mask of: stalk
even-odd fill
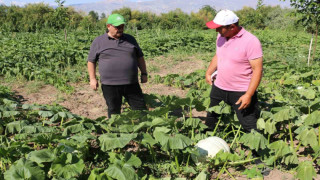
[[[224,130],[223,132],[225,135],[225,132],[228,128],[230,125],[229,123]]]
[[[320,127],[319,125],[318,132],[318,144],[320,147]]]
[[[232,131],[228,132],[223,138],[223,139],[227,139],[225,138],[230,134],[234,132]]]
[[[192,126],[191,137],[193,141],[194,138],[194,128]]]
[[[288,129],[289,129],[290,139],[291,143],[291,147],[294,148],[293,139],[291,128],[291,120],[289,120]]]
[[[219,172],[218,176],[217,177],[218,180],[220,176],[221,176],[225,169],[225,167],[227,163],[226,161],[223,166]]]
[[[218,122],[215,127],[214,132],[213,130],[212,136],[214,136],[219,125],[221,120],[221,116],[220,115]]]
[[[295,151],[296,153],[299,149],[301,145],[301,143],[300,141],[297,147],[296,147]]]
[[[151,154],[154,162],[156,162],[156,159],[154,151],[151,146],[152,145],[148,144],[150,150],[150,154]]]
[[[229,171],[225,168],[224,167],[224,172],[225,170],[227,174],[234,180],[235,180],[235,179]]]
[[[247,160],[233,162],[229,162],[228,164],[234,166],[243,164],[251,162],[258,159],[259,158],[255,158]]]
[[[62,116],[60,127],[62,127],[64,120],[64,118]]]
[[[180,166],[178,161],[178,157],[175,149],[174,151],[175,161],[178,172],[180,173]]]
[[[240,125],[235,136],[231,145],[230,144],[230,149],[231,149],[236,139],[238,139],[238,136],[240,132],[241,125]]]
[[[188,167],[189,166],[189,162],[190,158],[191,155],[189,153],[187,160],[186,166]]]

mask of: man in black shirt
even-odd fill
[[[122,96],[126,99],[133,110],[146,110],[146,106],[138,80],[138,67],[141,72],[141,83],[146,83],[148,80],[146,66],[143,53],[134,37],[128,34],[123,33],[125,22],[124,18],[119,14],[113,14],[108,17],[107,26],[108,31],[94,40],[91,46],[88,58],[88,69],[90,80],[90,87],[96,91],[99,85],[96,76],[96,62],[99,62],[99,71],[101,82],[102,91],[108,107],[108,115],[110,119],[112,114],[120,114],[122,102]]]

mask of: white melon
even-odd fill
[[[205,162],[207,159],[212,158],[221,150],[222,150],[225,152],[230,152],[230,149],[227,143],[222,139],[218,137],[214,136],[213,137],[209,137],[205,139],[199,141],[195,146],[196,147],[198,152],[199,152],[199,156],[197,156],[193,155],[192,158],[196,163],[201,162]]]

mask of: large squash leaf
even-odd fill
[[[249,147],[251,148],[249,149],[254,149],[256,150],[261,149],[265,149],[267,147],[268,141],[263,135],[255,131],[253,131],[250,133],[244,134],[240,139],[239,141],[245,145]]]
[[[85,166],[84,162],[83,160],[78,158],[76,155],[69,153],[64,153],[54,161],[51,166],[52,171],[56,174],[57,177],[62,177],[66,179],[69,179],[73,177],[77,176],[81,174]]]
[[[6,133],[19,133],[24,126],[27,126],[28,122],[29,121],[22,120],[20,121],[15,121],[7,124],[6,127]]]
[[[319,124],[320,122],[320,111],[314,111],[314,112],[307,116],[305,120],[304,120],[306,125],[310,125]]]
[[[101,150],[105,152],[109,150],[111,150],[117,148],[122,148],[126,145],[133,139],[137,137],[137,134],[121,134],[119,138],[117,134],[104,134],[99,137],[99,138],[101,149]]]
[[[37,163],[40,164],[44,162],[52,162],[55,158],[55,156],[53,152],[49,149],[42,149],[42,150],[30,152],[28,155],[28,159]]]
[[[5,180],[23,180],[27,179],[32,180],[44,180],[45,178],[45,174],[43,170],[39,167],[38,168],[37,164],[31,161],[30,161],[23,158],[13,163],[15,164],[11,166],[9,170],[4,173],[4,176]]]
[[[314,176],[315,177],[317,176],[316,172],[311,161],[305,161],[301,163],[300,163],[297,169],[297,178],[301,179],[302,180],[312,180]]]
[[[160,148],[163,149],[165,151],[176,149],[183,149],[192,144],[192,140],[189,138],[181,134],[167,134],[163,132],[159,131],[155,131],[153,135],[154,135],[155,139],[160,143],[162,147]]]
[[[310,145],[312,147],[316,146],[318,144],[317,140],[317,136],[315,131],[312,127],[312,129],[305,128],[307,129],[305,129],[297,136],[297,140],[298,138],[304,146]]]
[[[138,179],[138,177],[134,169],[130,165],[126,164],[125,163],[122,167],[120,164],[114,164],[110,166],[105,171],[106,174],[111,177],[118,180],[134,180]]]

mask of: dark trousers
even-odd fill
[[[102,86],[103,95],[106,101],[106,103],[108,107],[108,117],[110,118],[112,114],[120,114],[121,111],[122,99],[124,97],[130,105],[131,109],[136,110],[146,110],[146,103],[145,103],[141,88],[138,82],[137,84],[119,85],[102,85],[101,88]]]
[[[257,94],[256,92],[252,97],[251,101],[250,106],[245,109],[239,110],[240,104],[237,105],[235,104],[241,96],[245,94],[245,92],[226,91],[219,88],[214,85],[212,85],[212,89],[210,95],[210,107],[218,105],[222,100],[226,103],[230,105],[235,112],[240,122],[240,123],[246,132],[250,132],[252,129],[257,130],[257,119],[259,118],[260,114],[260,110],[258,105]],[[207,118],[205,124],[210,128],[214,128],[215,124],[216,123],[219,116],[220,115],[213,112],[208,112],[207,114]]]

